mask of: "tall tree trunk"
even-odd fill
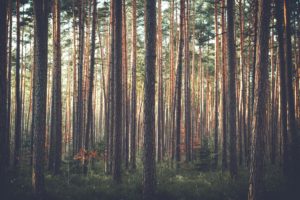
[[[182,75],[182,59],[183,55],[184,35],[184,29],[185,9],[185,2],[184,0],[180,0],[180,38],[178,47],[177,62],[177,68],[175,93],[176,97],[175,98],[176,102],[175,121],[175,129],[176,137],[175,135],[176,141],[176,148],[175,155],[176,165],[177,169],[179,167],[180,157],[180,145],[181,119],[181,95]]]
[[[73,153],[72,151],[73,156],[78,152],[77,147],[77,123],[77,54],[76,34],[76,27],[75,8],[75,0],[73,0],[72,4],[73,16],[73,20],[72,24],[73,28],[73,50],[72,54],[73,74],[73,98],[72,113],[73,117],[72,122],[72,131],[73,145],[72,143],[73,149],[72,147]]]
[[[92,130],[93,109],[92,101],[93,95],[94,82],[95,60],[95,45],[96,35],[97,15],[97,1],[93,0],[93,12],[92,27],[91,42],[90,61],[89,87],[88,98],[88,102],[87,119],[85,141],[85,149],[88,153],[89,151],[90,142],[90,138],[93,134],[91,130]],[[84,161],[84,174],[87,175],[88,159],[90,158],[86,157]]]
[[[15,138],[14,159],[14,168],[18,169],[19,165],[19,162],[21,154],[21,126],[22,120],[21,122],[22,112],[22,104],[20,88],[20,72],[21,74],[20,67],[20,0],[17,0],[16,4],[17,24],[17,33],[16,54],[16,76],[15,84],[16,82],[15,89]]]
[[[226,35],[225,13],[226,9],[225,8],[225,0],[222,0],[222,5],[221,3],[222,9],[221,17],[222,27],[222,133],[223,137],[222,148],[222,169],[223,171],[227,169],[227,121],[227,96],[226,98],[227,91],[226,87],[227,81],[226,59]]]
[[[156,0],[145,0],[145,45],[146,49],[145,58],[145,76],[144,89],[145,87],[144,96],[144,161],[143,184],[143,196],[145,200],[155,199],[153,197],[155,193],[156,184],[155,155],[155,75],[156,45]]]
[[[243,136],[244,153],[244,157],[243,154],[243,150],[242,145],[240,148],[240,164],[244,163],[243,162],[243,156],[245,160],[247,160],[248,154],[247,138],[246,125],[246,76],[246,67],[244,59],[244,6],[243,8],[244,3],[243,0],[240,0],[239,3],[240,24],[240,59],[241,77],[242,81],[241,96],[242,97],[241,102],[241,121],[241,125],[240,129],[241,135],[242,138]],[[241,146],[242,144],[242,139],[241,137],[240,144]]]
[[[39,197],[41,197],[45,190],[44,183],[44,175],[45,141],[46,112],[47,83],[47,62],[48,48],[47,44],[48,38],[48,0],[33,0],[34,10],[34,18],[36,26],[35,25],[36,48],[35,54],[36,58],[35,77],[35,85],[33,94],[34,96],[34,103],[33,107],[34,113],[33,112],[34,119],[33,132],[34,138],[33,161],[32,181],[34,193]]]
[[[52,81],[52,88],[51,123],[50,141],[49,164],[49,168],[54,174],[58,174],[60,170],[62,150],[62,110],[61,93],[62,95],[61,86],[61,56],[60,33],[60,0],[54,0],[53,3],[53,60],[54,66],[53,64]]]
[[[214,14],[215,34],[215,112],[214,116],[215,120],[214,125],[215,125],[214,129],[214,168],[217,168],[218,164],[218,130],[219,126],[218,123],[218,92],[219,66],[219,53],[218,55],[219,48],[218,21],[218,2],[219,1],[215,0],[214,7]]]
[[[77,144],[76,150],[79,151],[82,147],[83,149],[83,131],[84,133],[83,126],[84,117],[83,108],[83,67],[84,41],[84,37],[85,11],[85,0],[78,0],[79,20],[79,50],[78,54],[79,58],[78,69],[78,75],[77,94],[78,92],[77,99],[77,123],[76,130]]]
[[[189,42],[189,0],[186,0],[186,15],[184,19],[185,21],[185,33],[184,31],[185,37],[184,42],[185,46],[184,48],[185,50],[185,77],[185,104],[185,129],[186,139],[185,137],[186,145],[186,160],[187,162],[191,161],[191,111],[190,107],[191,103],[190,98],[190,61]]]
[[[173,130],[174,124],[174,111],[173,113],[174,107],[174,88],[175,90],[174,84],[175,74],[174,70],[175,66],[174,57],[174,0],[171,0],[170,5],[171,12],[170,10],[170,84],[169,88],[170,96],[169,111],[170,109],[169,122],[170,120],[169,127],[169,147],[170,145],[169,151],[170,155],[168,156],[172,159],[174,159],[174,128]]]
[[[0,2],[0,30],[2,30],[2,34],[0,34],[0,60],[1,64],[0,69],[0,95],[1,93],[0,102],[0,116],[1,120],[0,127],[0,176],[2,177],[0,183],[0,187],[5,186],[6,178],[7,163],[7,159],[9,148],[9,144],[8,135],[9,137],[8,129],[7,124],[8,126],[7,120],[8,122],[7,115],[8,111],[7,110],[7,15],[8,0],[5,0]]]
[[[132,3],[132,51],[131,55],[132,63],[132,81],[131,102],[131,138],[130,145],[131,143],[130,150],[130,162],[131,170],[134,171],[136,170],[136,103],[136,75],[136,48],[136,44],[137,40],[136,35],[136,21],[137,9],[136,0],[133,0]]]
[[[128,132],[129,124],[129,119],[128,92],[128,80],[127,76],[128,72],[127,57],[127,33],[126,26],[127,28],[126,15],[126,9],[125,4],[126,4],[125,0],[122,0],[122,67],[123,65],[122,74],[122,83],[123,97],[122,102],[123,106],[122,109],[123,118],[122,131],[124,134],[124,136],[122,136],[123,143],[123,152],[125,164],[125,168],[128,169],[129,165],[129,130]]]
[[[257,200],[264,199],[262,195],[263,193],[263,169],[264,145],[263,138],[267,131],[267,127],[265,125],[267,121],[266,111],[267,107],[266,98],[267,100],[268,74],[268,70],[269,32],[269,28],[271,4],[271,0],[259,0],[258,21],[259,28],[257,38],[258,36],[257,51],[256,71],[255,98],[254,105],[253,128],[254,126],[253,133],[252,152],[251,156],[250,175],[248,198],[250,200]]]
[[[277,23],[276,25],[278,37],[279,58],[280,78],[280,102],[281,124],[281,130],[283,146],[283,156],[282,154],[283,170],[286,175],[288,172],[288,143],[287,122],[287,113],[286,84],[285,58],[284,43],[284,32],[283,25],[284,27],[283,14],[283,0],[278,0],[280,1],[276,1],[276,19]]]
[[[230,164],[229,168],[230,170],[230,174],[233,178],[237,176],[237,163],[236,140],[236,111],[235,113],[236,107],[236,91],[235,87],[236,83],[236,76],[235,78],[236,70],[236,52],[234,34],[234,21],[235,17],[234,0],[228,0],[227,3],[227,29],[228,27],[227,34],[228,59],[228,89],[229,109],[230,111],[228,115],[228,131],[230,135],[230,144],[229,148],[230,156]]]
[[[290,177],[293,181],[292,185],[295,186],[299,182],[300,174],[299,170],[300,164],[299,158],[300,154],[300,133],[297,127],[295,116],[295,101],[294,97],[293,76],[293,62],[292,55],[291,32],[291,5],[291,1],[284,0],[284,14],[285,30],[285,34],[286,42],[285,40],[286,60],[286,85],[288,110],[287,111],[288,125],[288,129],[290,133],[291,139],[291,143],[289,151],[290,153],[290,159],[289,163],[290,171]]]
[[[122,113],[122,56],[122,17],[123,19],[122,12],[122,0],[115,0],[114,15],[114,29],[115,27],[114,52],[114,96],[115,100],[114,101],[114,141],[113,148],[114,146],[113,159],[113,180],[117,183],[121,183],[121,156],[122,158],[121,151],[121,145],[122,139],[121,141],[122,133],[121,135],[122,127],[122,115],[116,113]]]
[[[109,174],[112,173],[113,163],[113,157],[114,137],[114,119],[115,111],[114,107],[115,105],[114,100],[115,102],[114,93],[114,87],[115,83],[114,72],[115,71],[114,66],[114,60],[115,54],[114,56],[115,48],[115,25],[114,27],[115,21],[115,1],[111,1],[110,9],[111,7],[110,16],[110,30],[111,34],[110,49],[110,72],[109,77],[110,75],[109,99],[110,97],[109,104],[109,119],[110,117],[109,124],[109,145],[108,143],[109,151],[109,158],[108,156],[109,162]]]

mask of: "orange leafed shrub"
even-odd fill
[[[81,160],[79,161],[89,160],[93,158],[97,158],[97,152],[96,150],[88,151],[87,151],[83,148],[81,148],[78,153],[74,156],[74,160]]]

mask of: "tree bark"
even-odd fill
[[[60,33],[60,0],[54,0],[53,3],[53,61],[52,84],[52,88],[51,123],[50,141],[49,164],[49,170],[53,172],[54,174],[58,174],[60,170],[62,150],[62,110],[61,93],[62,95],[61,86],[61,56]]]
[[[215,112],[214,116],[215,120],[214,125],[215,125],[214,129],[214,166],[212,166],[216,169],[218,165],[218,130],[219,126],[218,113],[218,93],[219,65],[219,55],[218,53],[219,49],[218,22],[218,2],[219,1],[215,0],[214,7],[214,14],[215,32]]]
[[[230,135],[230,142],[229,146],[230,158],[230,166],[229,164],[230,174],[233,179],[237,176],[237,166],[236,131],[236,111],[235,113],[236,107],[236,76],[235,78],[236,70],[236,55],[234,31],[234,21],[235,17],[234,0],[228,0],[227,3],[227,37],[228,59],[228,89],[229,109],[230,111],[228,115],[228,131]]]
[[[131,171],[135,171],[136,169],[136,55],[136,44],[137,40],[136,35],[136,14],[137,16],[136,0],[133,0],[132,3],[132,51],[131,55],[132,63],[132,80],[131,101],[131,140],[130,145],[131,143],[130,150],[130,165]]]
[[[221,3],[222,9],[221,17],[222,27],[222,133],[223,137],[222,146],[222,170],[224,171],[226,170],[228,166],[227,161],[227,96],[226,98],[227,91],[226,87],[227,81],[226,59],[226,37],[225,33],[226,29],[225,18],[225,0],[222,0],[222,5]]]
[[[267,127],[265,125],[267,121],[266,111],[267,107],[266,101],[268,93],[267,89],[268,85],[268,67],[269,35],[269,28],[271,4],[271,0],[259,0],[258,21],[259,28],[257,36],[258,40],[257,47],[256,73],[255,96],[254,107],[253,126],[252,149],[250,171],[250,178],[249,185],[248,200],[256,200],[265,199],[262,195],[264,186],[263,181],[263,173],[264,145],[263,138],[267,131]]]
[[[156,45],[156,0],[145,0],[145,45],[146,49],[145,58],[145,64],[144,101],[144,156],[143,187],[143,198],[146,200],[154,199],[155,190],[156,186],[155,147],[155,75]]]
[[[33,0],[34,10],[35,29],[36,45],[36,49],[35,53],[36,57],[35,78],[35,85],[33,94],[35,99],[33,107],[34,112],[33,115],[34,119],[33,132],[34,137],[33,160],[32,182],[34,194],[41,197],[45,190],[44,183],[45,143],[46,110],[47,84],[47,62],[48,48],[47,44],[48,38],[48,0]]]
[[[21,74],[20,67],[20,0],[17,0],[16,4],[17,26],[17,33],[16,54],[16,74],[15,79],[16,77],[15,84],[16,82],[15,89],[15,137],[14,158],[14,167],[16,170],[19,166],[19,162],[21,154],[21,126],[22,120],[21,122],[22,112],[22,104],[20,86],[20,72]]]
[[[93,101],[92,103],[93,97],[94,82],[95,60],[95,46],[96,34],[97,14],[97,1],[93,0],[93,12],[92,27],[91,40],[90,61],[89,87],[88,98],[87,118],[85,141],[85,149],[88,153],[89,152],[90,146],[90,140],[93,133],[92,132],[93,109]],[[87,156],[84,161],[84,174],[87,175],[88,169],[88,163],[89,159]]]
[[[185,2],[186,1],[182,0],[180,2],[180,36],[178,48],[177,60],[177,68],[175,94],[176,105],[175,118],[175,129],[176,137],[175,135],[176,141],[176,146],[175,144],[176,149],[175,153],[176,167],[179,168],[180,156],[180,145],[181,119],[181,95],[182,75],[182,59],[183,55],[184,35],[184,29],[185,9]]]
[[[122,133],[121,135],[122,127],[122,115],[116,113],[122,113],[122,17],[123,19],[122,12],[122,0],[115,0],[114,6],[114,29],[115,27],[114,52],[114,96],[115,100],[114,101],[114,140],[113,165],[113,180],[117,183],[121,183],[121,162],[122,158],[121,151],[121,141]]]
[[[0,95],[1,93],[0,102],[0,116],[1,120],[0,127],[0,176],[2,177],[0,183],[0,187],[5,186],[6,178],[7,162],[7,158],[9,150],[9,142],[8,138],[9,138],[7,118],[8,114],[7,107],[7,55],[7,13],[8,2],[9,1],[5,0],[0,2],[0,30],[2,30],[2,33],[0,35],[0,60],[1,64],[0,69]]]

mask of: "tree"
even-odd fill
[[[215,116],[214,139],[214,168],[217,168],[218,164],[218,122],[218,82],[219,70],[218,72],[219,64],[219,55],[218,53],[219,49],[218,22],[218,4],[217,0],[215,0],[215,10],[214,8],[215,16],[214,22],[215,24],[215,35],[216,33],[215,40],[215,114],[214,118]]]
[[[184,29],[185,9],[185,2],[186,1],[182,0],[180,2],[180,34],[177,58],[177,68],[176,81],[175,96],[176,103],[175,101],[176,106],[175,117],[175,122],[176,142],[176,153],[175,151],[176,166],[179,167],[180,157],[180,135],[181,125],[180,127],[181,121],[181,95],[182,75],[182,60],[183,54],[184,34]]]
[[[283,24],[284,26],[283,17],[283,0],[278,0],[280,1],[276,1],[276,19],[277,23],[276,26],[278,37],[278,43],[279,59],[280,81],[280,104],[281,124],[280,128],[281,127],[283,147],[282,157],[283,165],[283,170],[286,175],[288,171],[288,143],[287,122],[287,112],[286,85],[286,78],[285,63],[284,38],[284,33]]]
[[[222,133],[223,137],[222,148],[222,169],[223,171],[228,168],[227,163],[227,108],[227,103],[226,99],[227,90],[226,86],[227,82],[226,59],[226,40],[225,33],[226,29],[225,20],[225,0],[222,0],[221,4],[222,8],[221,16],[222,28]]]
[[[156,49],[156,0],[145,0],[145,45],[146,49],[145,58],[145,66],[144,99],[144,153],[143,190],[143,196],[145,200],[153,199],[153,196],[155,192],[156,183],[155,164],[155,71]]]
[[[230,163],[229,167],[230,171],[230,174],[233,178],[237,176],[237,164],[236,141],[236,88],[235,90],[236,84],[236,75],[235,77],[236,69],[236,54],[234,34],[234,18],[235,20],[234,14],[235,16],[234,1],[232,0],[228,0],[227,3],[227,33],[228,67],[228,89],[229,109],[230,111],[228,115],[228,131],[230,135],[230,144],[229,148],[230,156]]]
[[[131,170],[135,172],[136,166],[136,55],[136,44],[137,40],[136,35],[136,0],[133,0],[132,3],[132,51],[131,55],[132,63],[132,82],[131,101],[131,140],[130,145],[131,143],[130,158],[130,162]]]
[[[266,101],[268,93],[267,89],[268,85],[268,68],[269,36],[269,29],[271,4],[271,0],[259,0],[258,21],[258,33],[257,35],[258,39],[257,43],[256,70],[255,99],[254,102],[253,131],[251,155],[250,174],[249,189],[248,196],[248,200],[257,200],[264,199],[262,195],[263,193],[263,161],[264,155],[263,157],[264,145],[263,138],[267,131],[267,126],[265,126],[267,119],[266,112],[267,106]]]
[[[62,117],[61,86],[61,56],[60,33],[60,0],[54,0],[53,3],[53,60],[54,66],[53,64],[52,81],[52,95],[51,122],[50,143],[49,168],[54,174],[58,174],[60,170],[61,161],[62,147]]]
[[[290,172],[290,176],[293,180],[292,185],[297,185],[297,181],[299,183],[300,174],[299,171],[300,163],[299,159],[300,153],[300,140],[299,129],[297,132],[297,124],[295,116],[295,105],[293,85],[293,71],[292,46],[291,33],[292,35],[291,28],[291,18],[292,14],[291,9],[291,1],[284,0],[285,16],[284,14],[285,28],[285,39],[286,37],[285,45],[286,55],[285,53],[286,59],[286,75],[287,97],[288,109],[287,113],[289,130],[291,137],[291,141],[290,150],[291,156],[289,162]]]
[[[33,112],[34,120],[33,130],[34,138],[33,160],[32,183],[34,192],[37,196],[41,196],[44,192],[44,169],[45,147],[45,136],[46,114],[46,104],[47,82],[47,70],[48,48],[47,44],[48,38],[48,0],[33,0],[34,10],[34,18],[36,26],[35,25],[36,48],[35,54],[36,58],[35,75],[35,87],[33,93],[35,100],[33,106],[34,114]]]
[[[114,114],[115,112],[114,119],[114,141],[113,148],[114,146],[113,159],[113,180],[118,183],[122,182],[121,181],[121,143],[122,119],[122,115],[116,113],[122,113],[122,0],[115,0],[114,5],[114,27],[115,31],[114,38],[114,91]]]
[[[94,84],[95,58],[95,45],[96,35],[97,15],[97,1],[93,0],[93,14],[92,25],[91,44],[90,66],[89,83],[88,101],[87,120],[86,130],[85,145],[85,149],[88,153],[89,151],[89,145],[90,137],[92,134],[91,130],[92,128],[93,107],[92,103],[93,93]],[[85,158],[84,163],[84,173],[86,176],[87,172],[88,158]]]
[[[185,129],[186,139],[185,137],[186,145],[186,160],[187,162],[191,161],[191,105],[190,84],[190,64],[189,39],[189,0],[186,0],[186,13],[184,19],[185,25],[184,38],[185,62],[185,89]]]
[[[16,54],[16,78],[15,83],[16,81],[15,90],[15,117],[15,139],[14,158],[14,167],[18,169],[21,150],[21,127],[22,121],[21,116],[22,110],[20,86],[20,0],[17,0],[16,5],[17,25],[17,33]]]
[[[163,90],[163,76],[162,55],[162,15],[161,0],[158,0],[158,11],[157,40],[157,53],[158,83],[158,96],[157,117],[157,122],[158,126],[157,131],[157,159],[159,163],[162,159],[163,157],[164,133],[164,117],[163,113],[164,107],[163,101],[164,97]]]
[[[79,58],[78,66],[78,70],[77,99],[77,118],[76,123],[77,121],[76,132],[76,143],[77,141],[76,150],[76,154],[83,146],[83,134],[84,130],[83,123],[84,119],[83,115],[83,66],[84,46],[84,36],[85,30],[84,26],[85,18],[85,0],[78,0],[79,21],[79,50],[78,54]]]
[[[0,71],[0,95],[1,93],[0,102],[0,116],[1,120],[0,125],[0,173],[1,179],[0,186],[2,187],[6,180],[7,160],[9,158],[7,158],[9,150],[9,142],[8,138],[9,135],[7,127],[7,111],[7,75],[7,19],[6,15],[7,13],[8,1],[6,0],[0,2],[0,29],[2,32],[2,34],[0,34],[0,64],[1,62]]]

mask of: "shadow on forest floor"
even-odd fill
[[[239,177],[236,181],[231,180],[228,173],[223,173],[219,170],[212,172],[200,172],[196,170],[190,165],[184,166],[178,170],[168,168],[164,163],[157,167],[157,193],[154,199],[160,200],[191,200],[195,199],[208,200],[240,200],[247,199],[248,183],[248,174],[246,170],[240,170]],[[126,172],[123,173],[123,182],[119,185],[115,185],[110,176],[91,170],[88,176],[77,174],[68,175],[67,170],[64,170],[60,176],[53,176],[49,174],[45,175],[46,193],[43,199],[48,200],[103,200],[127,200],[142,199],[142,172],[140,168],[133,174]],[[20,199],[24,200],[35,199],[32,193],[30,169],[22,169],[16,179],[11,175],[9,186],[6,190],[6,196],[1,195],[1,200],[16,200]],[[289,194],[284,180],[278,169],[269,165],[265,178],[265,200],[280,200],[299,199],[286,196]]]

